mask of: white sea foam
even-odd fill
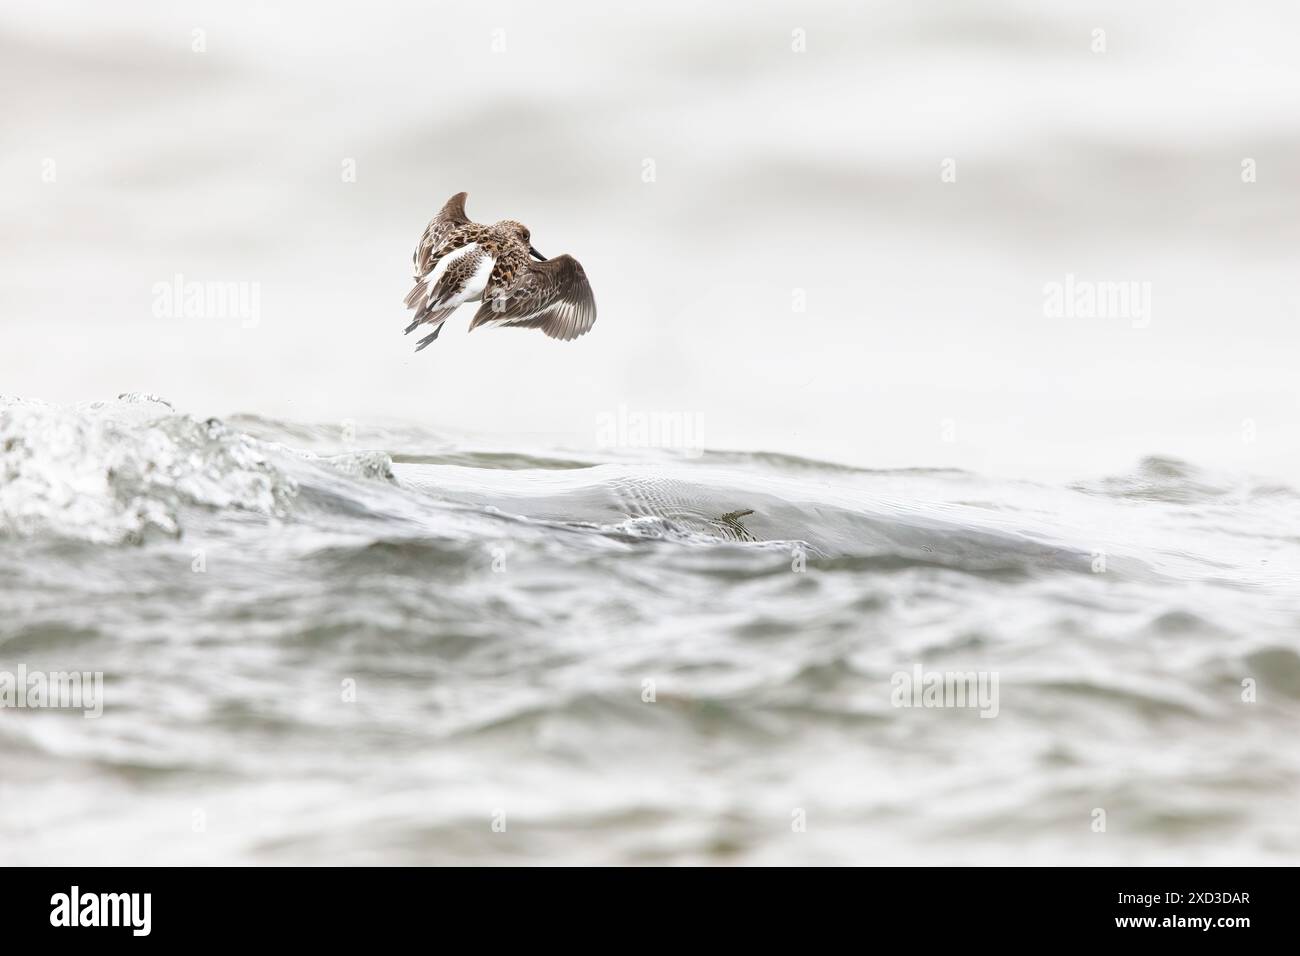
[[[324,458],[254,439],[213,419],[201,420],[178,412],[157,396],[126,392],[116,400],[65,407],[18,399],[0,398],[0,533],[27,536],[44,532],[95,542],[137,542],[150,531],[173,536],[182,532],[181,511],[188,506],[244,511],[272,518],[286,518],[299,491],[298,461],[315,461],[343,474],[367,478],[391,478],[391,462],[382,454],[346,454]]]

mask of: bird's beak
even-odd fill
[[[530,254],[537,259],[541,261],[546,261],[547,257],[543,256],[540,252],[530,245],[529,250]]]

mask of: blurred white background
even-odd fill
[[[1144,454],[1179,455],[1203,465],[1282,475],[1300,466],[1295,372],[1300,359],[1295,255],[1300,231],[1300,79],[1294,3],[658,3],[630,8],[594,4],[264,3],[9,4],[0,15],[0,80],[8,92],[0,135],[0,392],[62,403],[154,391],[195,416],[247,412],[322,422],[401,419],[473,435],[593,445],[598,414],[620,407],[699,414],[707,446],[804,453],[871,466],[954,465],[1004,474],[1078,476],[1128,468]],[[401,302],[410,285],[410,251],[431,214],[459,189],[477,220],[521,219],[546,255],[575,254],[591,276],[601,313],[592,335],[569,345],[515,329],[464,335],[469,313],[455,316],[435,346],[415,356]],[[1150,282],[1151,322],[1044,316],[1044,285],[1065,278]],[[261,319],[155,317],[152,287],[179,274],[192,281],[258,283]],[[1258,181],[1242,182],[1242,160],[1255,160]]]

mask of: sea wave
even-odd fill
[[[152,395],[125,393],[112,402],[99,401],[68,408],[35,401],[0,397],[0,533],[26,536],[48,533],[102,543],[138,543],[151,533],[175,536],[182,534],[182,510],[188,506],[253,513],[270,518],[287,518],[300,491],[305,461],[354,477],[391,480],[391,462],[386,455],[375,453],[321,457],[255,439],[212,418],[202,420],[177,412],[167,401]]]
[[[693,456],[520,446],[505,448],[410,425],[330,427],[242,415],[220,421],[186,414],[149,395],[69,407],[0,401],[0,667],[103,670],[106,704],[102,722],[26,712],[0,722],[0,753],[6,761],[0,837],[32,834],[47,814],[103,820],[158,862],[320,862],[546,860],[814,860],[1006,858],[1011,833],[1017,858],[1103,852],[1088,838],[1091,808],[1107,808],[1130,859],[1151,861],[1236,840],[1246,858],[1272,859],[1300,842],[1288,819],[1300,763],[1282,741],[1297,717],[1298,498],[1276,482],[1227,478],[1166,457],[1140,462],[1132,474],[1059,487],[961,471],[857,468],[776,454],[716,451]],[[916,668],[999,675],[998,716],[898,708],[890,681]],[[188,820],[197,793],[227,824],[204,844],[144,839],[169,820]],[[514,844],[481,843],[471,836],[496,806],[509,807]],[[805,808],[820,837],[790,849],[790,808]],[[68,842],[44,846],[44,859],[87,860]],[[63,787],[71,773],[96,786]],[[618,839],[593,844],[593,827]]]
[[[329,529],[349,520],[370,520],[372,535],[493,536],[503,521],[636,539],[783,547],[833,561],[862,559],[876,566],[948,567],[977,574],[1095,573],[1100,551],[1108,573],[1149,578],[1174,559],[1181,574],[1198,567],[1204,575],[1223,579],[1221,555],[1186,536],[1175,550],[1144,545],[1142,524],[1122,506],[1135,500],[1186,506],[1172,518],[1191,530],[1213,518],[1213,505],[1250,500],[1263,505],[1240,530],[1275,528],[1278,509],[1294,509],[1297,495],[1277,483],[1217,481],[1175,458],[1148,457],[1133,473],[1057,488],[996,481],[953,469],[870,470],[774,453],[709,452],[688,458],[625,462],[584,454],[476,449],[409,426],[345,439],[336,430],[240,415],[228,422],[180,413],[158,396],[127,392],[114,400],[66,407],[0,397],[0,534],[28,537],[50,534],[95,543],[139,543],[152,534],[181,537],[188,517],[225,512],[276,522],[297,521]],[[1152,537],[1172,523],[1164,512],[1160,529],[1146,528]],[[367,440],[384,441],[389,447],[363,447]]]

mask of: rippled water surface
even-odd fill
[[[413,428],[338,431],[247,416],[208,421],[142,395],[72,408],[6,399],[0,406],[0,669],[103,671],[104,716],[92,720],[67,710],[0,709],[0,855],[9,863],[989,862],[1291,862],[1299,849],[1295,728],[1300,712],[1300,496],[1280,482],[1204,473],[1187,462],[1151,457],[1126,474],[1057,487],[946,470],[869,470],[772,454],[613,450],[598,457],[559,449],[482,447]],[[894,675],[916,669],[997,675],[996,717],[972,708],[894,707]]]

